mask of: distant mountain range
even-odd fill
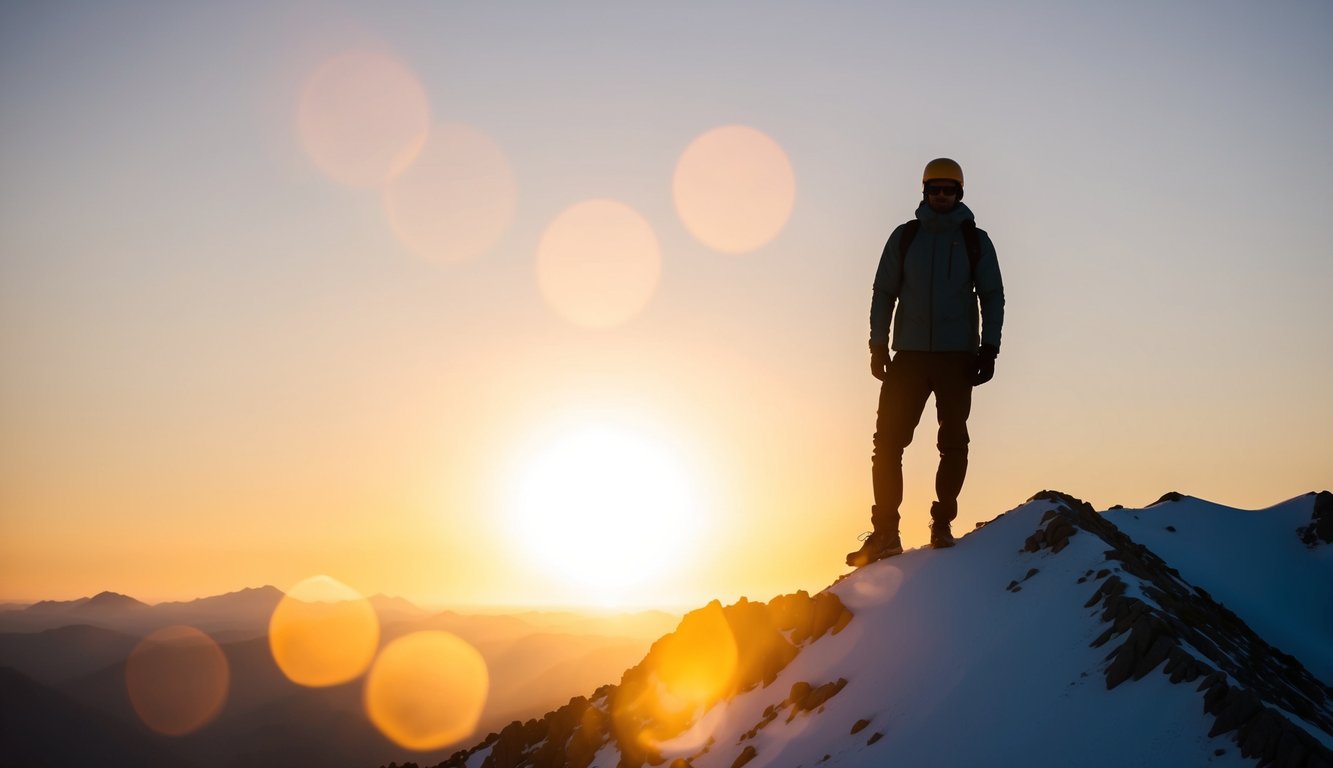
[[[913,550],[853,572],[813,597],[803,593],[724,607],[716,602],[690,613],[615,684],[590,691],[534,721],[512,724],[445,761],[410,764],[440,768],[759,768],[876,768],[882,766],[1267,766],[1329,768],[1333,763],[1333,495],[1324,491],[1251,512],[1172,493],[1145,508],[1100,511],[1066,494],[1045,491],[960,539],[953,550]]]
[[[25,608],[0,611],[0,632],[36,632],[80,623],[133,635],[143,636],[163,627],[180,624],[193,626],[214,636],[256,637],[266,633],[269,618],[284,593],[275,587],[266,586],[185,602],[169,602],[150,606],[131,597],[111,592],[103,592],[94,596],[67,601],[41,601]]]
[[[86,766],[190,766],[212,768],[317,765],[333,768],[430,757],[396,747],[372,726],[362,710],[361,681],[323,689],[304,688],[288,681],[274,663],[267,642],[268,621],[284,593],[267,586],[191,601],[150,605],[110,591],[71,601],[45,601],[0,612],[0,765]],[[471,643],[486,661],[492,683],[480,726],[483,732],[537,716],[582,692],[615,680],[646,651],[652,639],[672,629],[679,617],[653,611],[619,618],[594,615],[581,627],[577,614],[472,615],[424,610],[404,599],[378,595],[369,599],[381,622],[381,644],[422,629],[444,629]],[[152,733],[132,710],[126,691],[126,659],[145,636],[163,627],[184,624],[204,631],[220,644],[230,672],[230,692],[220,717],[194,734],[172,738]],[[447,756],[447,749],[433,756],[438,761]]]

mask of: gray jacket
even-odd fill
[[[907,252],[905,265],[900,266],[899,243],[903,227],[894,229],[882,254],[874,280],[870,314],[870,345],[880,346],[888,343],[892,316],[894,351],[975,351],[981,342],[999,348],[1004,314],[1003,285],[995,249],[986,233],[978,231],[982,254],[975,271],[975,288],[960,224],[975,217],[962,202],[947,214],[936,213],[924,201],[915,212],[921,224]]]

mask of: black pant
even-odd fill
[[[957,513],[957,498],[963,485],[967,469],[969,437],[966,422],[970,413],[972,390],[971,378],[975,365],[975,354],[971,352],[921,352],[901,351],[894,356],[881,387],[872,456],[872,476],[875,505],[872,511],[872,523],[875,530],[890,534],[898,531],[903,490],[902,456],[904,450],[911,442],[929,396],[934,393],[939,427],[937,443],[941,460],[936,475],[936,495],[938,503],[931,508],[934,521],[944,523],[952,521]]]

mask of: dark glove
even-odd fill
[[[890,352],[887,344],[876,344],[872,342],[870,346],[871,360],[871,371],[873,376],[880,381],[885,381],[887,374],[887,370],[890,363]]]
[[[995,370],[995,362],[998,355],[998,349],[990,344],[982,344],[976,353],[972,378],[972,386],[979,386],[989,381],[993,378]]]

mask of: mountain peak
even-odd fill
[[[1309,521],[1315,498],[1303,497],[1254,514],[1182,496],[1166,506],[1101,513],[1068,493],[1047,491],[961,538],[954,549],[910,551],[852,572],[812,598],[805,593],[724,607],[716,601],[689,614],[620,680],[537,720],[513,724],[439,766],[467,765],[637,767],[645,764],[713,768],[742,765],[827,766],[1030,764],[1211,764],[1229,753],[1273,765],[1333,765],[1333,687],[1310,669],[1328,669],[1327,650],[1299,639],[1325,637],[1333,619],[1297,608],[1333,600],[1333,562],[1299,545],[1292,533],[1296,522]],[[1284,604],[1285,633],[1259,603],[1238,599],[1257,582]],[[1242,567],[1205,568],[1233,546],[1252,553]],[[1267,571],[1270,581],[1255,582],[1250,571]],[[966,723],[968,739],[957,739],[958,724]]]
[[[80,606],[81,609],[127,609],[148,608],[147,604],[128,596],[119,593],[108,591],[103,591],[93,596]]]
[[[282,599],[285,595],[279,588],[269,585],[259,587],[250,587],[235,591],[209,597],[201,598],[192,602],[198,603],[207,601],[236,603],[275,602]]]
[[[1159,499],[1149,506],[1156,506],[1162,504],[1177,502],[1192,498],[1186,495],[1176,491],[1169,491],[1161,496]]]

